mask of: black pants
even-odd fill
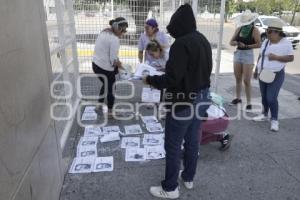
[[[110,71],[104,70],[96,65],[95,63],[92,63],[93,70],[95,74],[103,75],[100,77],[98,77],[100,81],[102,84],[102,86],[100,90],[98,102],[103,103],[106,96],[107,100],[107,105],[109,109],[112,109],[114,104],[115,98],[113,92],[113,86],[115,82],[115,76],[116,72],[114,71]]]

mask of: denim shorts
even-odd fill
[[[254,63],[254,53],[252,49],[246,50],[239,50],[237,49],[234,53],[234,63],[246,64],[253,65]]]

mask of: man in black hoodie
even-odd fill
[[[165,143],[166,159],[165,180],[162,181],[161,186],[155,186],[150,188],[150,192],[153,196],[173,199],[179,197],[178,182],[177,183],[178,176],[182,180],[185,187],[189,189],[193,189],[193,181],[196,171],[199,147],[198,128],[199,130],[201,120],[198,116],[204,116],[206,109],[208,108],[209,98],[210,77],[212,69],[212,54],[210,45],[206,38],[196,30],[196,21],[191,6],[187,4],[180,7],[173,15],[167,28],[168,32],[176,39],[170,49],[169,58],[166,64],[166,71],[165,75],[159,76],[149,76],[144,79],[144,83],[148,84],[158,89],[167,88],[165,101],[169,104],[172,112],[167,112],[165,128]],[[183,162],[184,170],[180,172],[181,153],[181,145],[184,139],[184,157]]]

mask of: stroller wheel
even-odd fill
[[[219,147],[220,152],[221,151],[225,151],[230,147],[232,138],[233,138],[233,135],[229,134],[226,134],[220,142],[221,142],[221,147]]]

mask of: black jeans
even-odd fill
[[[96,65],[95,63],[92,63],[93,70],[95,74],[103,75],[100,77],[98,77],[100,81],[102,84],[102,86],[100,90],[98,102],[103,103],[106,96],[107,100],[107,105],[109,109],[112,109],[114,104],[115,98],[113,92],[113,86],[115,82],[115,76],[116,72],[114,71],[110,71],[104,70]]]

